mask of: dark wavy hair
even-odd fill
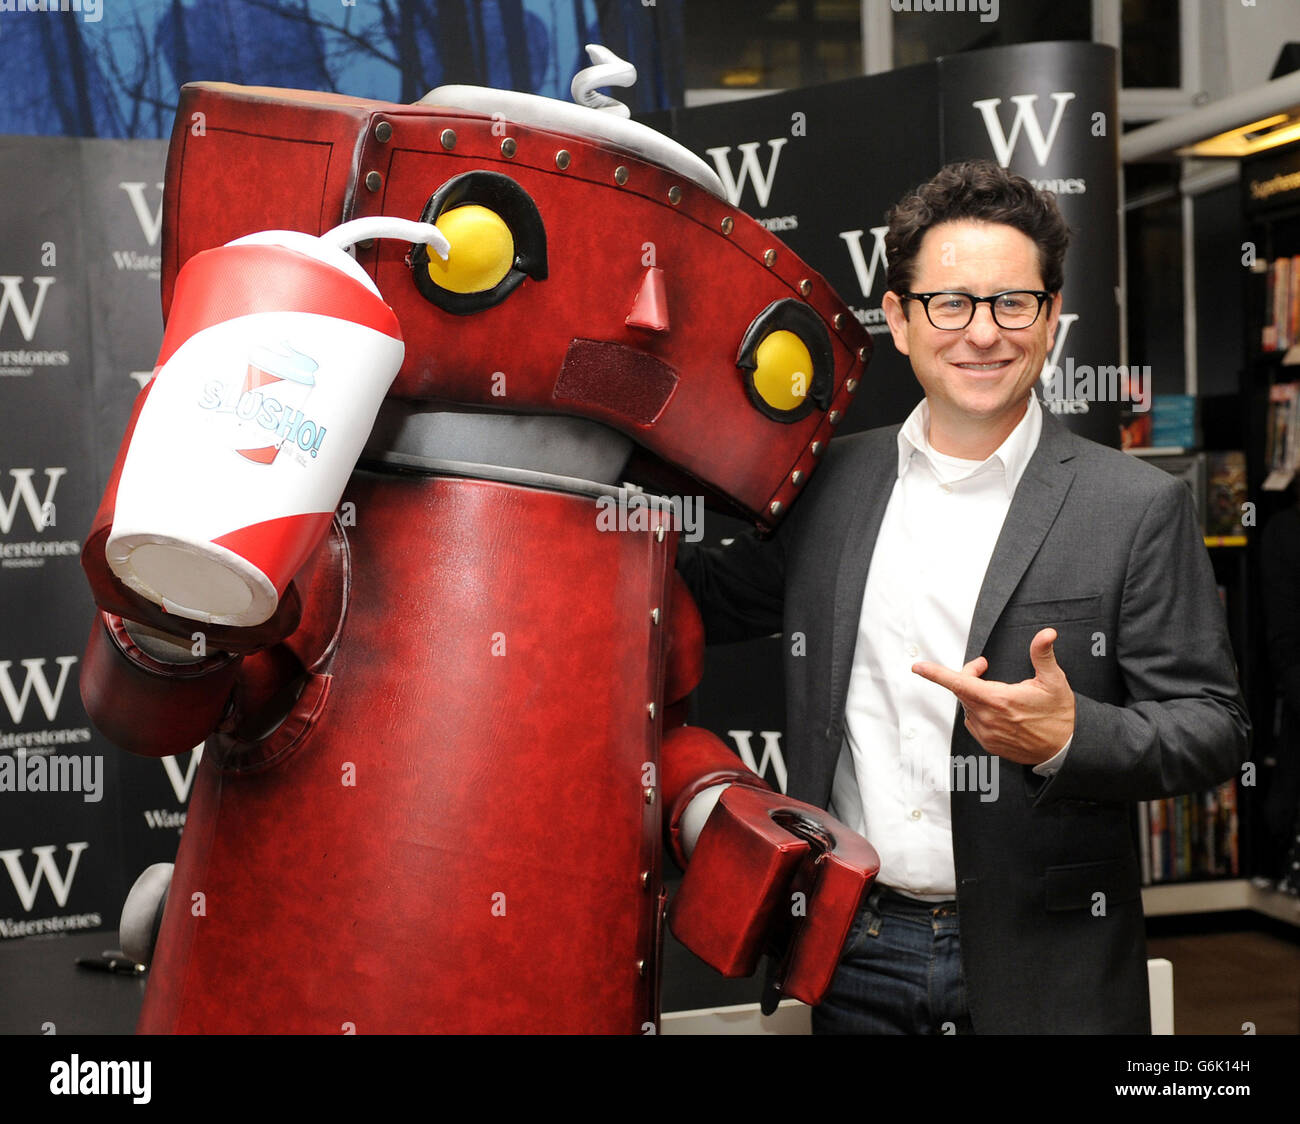
[[[1070,233],[1051,192],[1036,189],[1026,178],[1009,172],[990,160],[950,163],[926,183],[901,199],[888,213],[886,240],[887,287],[897,293],[912,290],[916,258],[927,230],[944,222],[966,220],[1009,225],[1025,234],[1036,243],[1045,290],[1057,293],[1064,283],[1063,264]]]

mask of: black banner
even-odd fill
[[[1123,366],[1119,328],[1118,133],[1116,58],[1113,48],[1089,43],[1066,42],[1026,44],[944,58],[937,65],[942,93],[941,119],[943,162],[988,157],[1053,193],[1073,235],[1066,261],[1061,317],[1047,364],[1054,372],[1042,384],[1044,401],[1071,429],[1100,443],[1118,447],[1121,407],[1134,399],[1134,390],[1149,389],[1150,378]]]
[[[1119,372],[1117,79],[1114,49],[1085,42],[1029,44],[958,55],[930,63],[792,92],[646,117],[714,166],[731,201],[759,220],[824,275],[871,333],[876,352],[842,429],[842,433],[902,421],[922,395],[908,363],[894,348],[880,306],[885,283],[885,214],[902,195],[954,160],[989,158],[1054,192],[1073,233],[1056,344],[1047,359],[1061,374],[1044,386],[1046,402],[1072,429],[1104,444],[1119,446],[1119,408],[1129,390]]]
[[[79,673],[94,609],[79,561],[82,539],[98,504],[136,393],[152,369],[161,337],[157,261],[165,143],[21,138],[0,139],[0,182],[23,185],[22,204],[0,214],[0,527],[0,817],[0,940],[115,927],[127,887],[144,866],[174,857],[193,773],[193,753],[164,761],[131,758],[106,741],[91,725],[79,698]]]

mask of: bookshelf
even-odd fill
[[[1243,337],[1236,395],[1199,400],[1196,433],[1180,448],[1152,447],[1127,450],[1185,479],[1204,515],[1204,539],[1224,601],[1241,683],[1252,718],[1255,785],[1230,782],[1215,796],[1203,794],[1147,803],[1139,808],[1138,835],[1143,846],[1144,908],[1152,916],[1248,909],[1300,926],[1300,900],[1272,888],[1283,867],[1277,837],[1269,835],[1264,816],[1265,799],[1278,774],[1273,680],[1264,642],[1267,612],[1259,581],[1261,532],[1272,518],[1292,502],[1300,471],[1300,152],[1299,143],[1244,159],[1241,170],[1242,256],[1237,281],[1225,276],[1222,291],[1227,300],[1235,290],[1244,301]],[[1229,473],[1203,450],[1237,449],[1246,455]],[[1221,519],[1238,500],[1247,502],[1251,516],[1239,527],[1223,527]]]
[[[1282,872],[1281,840],[1269,833],[1263,812],[1269,790],[1279,782],[1280,745],[1276,743],[1274,676],[1265,644],[1265,626],[1270,609],[1264,602],[1261,574],[1261,535],[1272,519],[1294,502],[1294,479],[1300,475],[1300,178],[1300,144],[1267,150],[1241,162],[1241,193],[1245,308],[1240,395],[1242,405],[1239,427],[1248,456],[1248,496],[1255,505],[1255,528],[1248,531],[1246,548],[1240,551],[1249,581],[1259,592],[1248,614],[1243,645],[1237,655],[1251,670],[1246,692],[1254,729],[1253,759],[1259,772],[1254,790],[1241,789],[1243,874],[1251,879],[1245,890],[1249,907],[1278,920],[1300,925],[1300,899],[1267,888]]]
[[[1144,912],[1148,917],[1249,910],[1300,927],[1300,899],[1257,884],[1248,879],[1241,878],[1207,882],[1182,883],[1146,886],[1142,891]]]

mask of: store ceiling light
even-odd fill
[[[726,87],[755,87],[761,84],[763,77],[763,69],[756,67],[736,67],[723,71],[721,77],[721,86]]]
[[[1121,160],[1125,163],[1145,162],[1169,158],[1175,155],[1213,155],[1236,158],[1251,152],[1285,143],[1298,134],[1287,133],[1300,119],[1300,69],[1263,84],[1197,108],[1124,133],[1120,138]],[[1202,146],[1220,143],[1226,146],[1251,145],[1234,150],[1204,151]]]
[[[1290,113],[1281,113],[1229,130],[1176,150],[1176,154],[1182,156],[1240,158],[1300,139],[1300,119],[1294,110]]]

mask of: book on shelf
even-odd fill
[[[1141,875],[1142,885],[1148,885],[1152,882],[1150,818],[1150,811],[1148,802],[1139,802],[1138,809],[1138,816],[1139,826],[1138,831]]]
[[[1248,494],[1247,466],[1245,453],[1241,451],[1207,452],[1206,474],[1207,478],[1206,511],[1204,534],[1208,536],[1236,537],[1245,535],[1244,515]]]
[[[1275,259],[1269,266],[1265,307],[1265,320],[1261,334],[1261,350],[1268,352],[1287,351],[1300,337],[1300,255]]]
[[[1138,819],[1144,885],[1234,877],[1240,876],[1236,787],[1234,781],[1229,781],[1210,791],[1149,801],[1140,806]]]
[[[1263,485],[1264,490],[1285,490],[1300,467],[1300,383],[1277,383],[1269,388],[1269,400],[1266,424],[1266,443],[1265,456],[1268,473]]]

